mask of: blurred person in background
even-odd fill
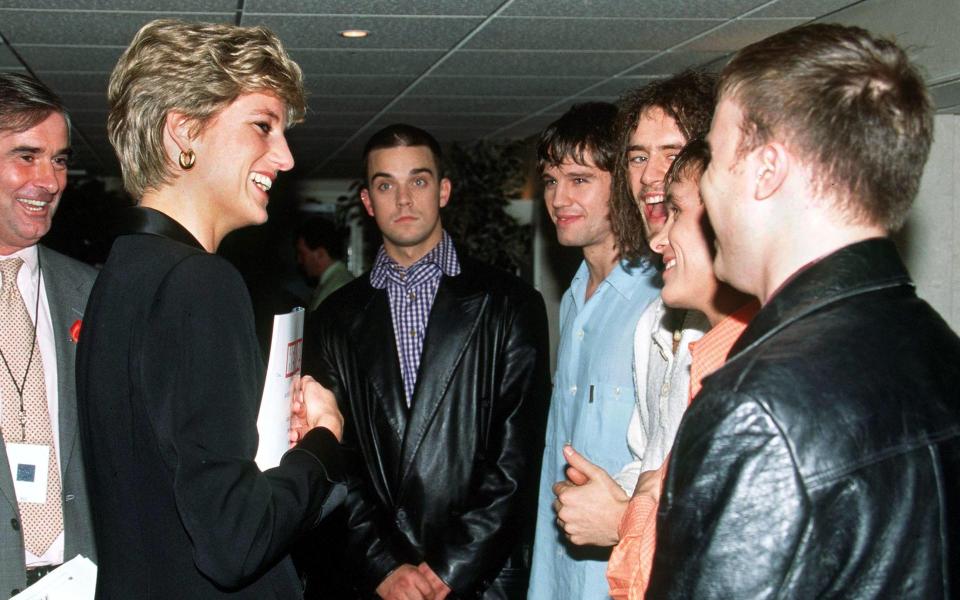
[[[313,311],[333,292],[354,279],[344,262],[344,243],[343,236],[332,221],[322,216],[313,216],[302,222],[295,231],[295,247],[297,262],[309,281],[316,286],[309,301],[308,310]]]

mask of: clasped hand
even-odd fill
[[[553,507],[557,515],[557,523],[571,543],[578,545],[589,545],[607,547],[615,545],[619,539],[619,525],[629,500],[626,494],[605,470],[586,459],[568,445],[562,449],[569,465],[566,471],[567,480],[554,483],[553,491],[556,496]]]
[[[305,436],[307,432],[316,427],[323,427],[331,431],[339,442],[342,437],[344,419],[337,406],[335,395],[309,375],[304,375],[294,385],[291,396],[291,416],[289,438],[291,446],[295,445]]]
[[[410,564],[402,565],[389,574],[376,589],[376,593],[384,600],[444,600],[451,590],[425,562],[417,566]]]

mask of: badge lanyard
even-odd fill
[[[38,269],[38,275],[37,292],[35,302],[35,320],[33,326],[33,332],[29,356],[22,382],[18,385],[10,366],[1,349],[0,352],[0,358],[3,362],[7,372],[19,398],[19,420],[21,428],[21,442],[25,442],[26,416],[24,405],[24,393],[26,381],[31,367],[35,350],[37,346],[36,342],[39,317],[39,303],[41,288],[42,275],[39,248],[37,253]]]

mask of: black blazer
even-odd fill
[[[794,276],[758,313],[732,349],[728,363],[709,378],[683,418],[674,447],[658,515],[656,553],[647,598],[933,599],[957,597],[960,583],[960,339],[916,292],[892,242],[886,239],[871,239],[842,248]]]
[[[129,599],[295,598],[303,594],[286,549],[293,537],[318,523],[326,504],[344,496],[336,440],[327,430],[313,430],[276,468],[261,473],[253,461],[257,447],[256,423],[263,372],[248,293],[237,271],[222,258],[206,253],[184,228],[160,212],[141,208],[128,212],[129,222],[115,243],[90,295],[77,355],[79,412],[99,555],[97,599]]]
[[[369,593],[399,564],[427,562],[458,596],[482,594],[496,580],[509,556],[531,537],[549,391],[547,322],[542,298],[535,290],[515,277],[461,256],[461,273],[455,277],[443,276],[430,313],[412,408],[406,406],[387,293],[370,286],[368,273],[337,291],[311,315],[304,347],[304,372],[317,376],[336,393],[347,421],[343,443],[350,451],[353,481],[347,502],[348,532],[346,562],[359,571],[354,582],[360,592]]]

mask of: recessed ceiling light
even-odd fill
[[[339,35],[344,38],[364,38],[370,35],[370,31],[359,29],[346,29],[348,30],[338,31]]]

